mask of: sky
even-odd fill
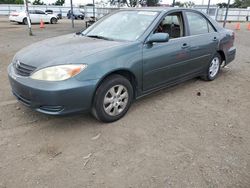
[[[91,0],[72,0],[74,5],[85,4],[94,2]],[[208,0],[191,0],[192,1],[196,4],[196,5],[201,4],[207,5],[208,4]],[[227,2],[229,0],[210,0],[211,4],[211,5],[223,2]],[[47,4],[52,3],[53,3],[57,0],[43,0],[43,2]],[[170,4],[174,1],[172,0],[163,0],[161,1],[165,4]],[[70,0],[65,0],[65,4],[68,5],[70,4]],[[178,1],[183,2],[190,1],[190,0],[175,0]],[[104,2],[108,0],[94,0],[98,2],[99,1],[104,1]],[[230,1],[233,2],[233,0]]]

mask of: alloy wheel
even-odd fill
[[[216,76],[219,70],[220,65],[220,61],[218,57],[214,57],[210,65],[209,70],[209,76],[212,78]]]
[[[128,101],[129,96],[128,91],[126,87],[122,85],[116,85],[109,89],[105,95],[103,103],[103,107],[106,113],[111,116],[116,116],[122,113],[125,108],[126,108]]]

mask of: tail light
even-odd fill
[[[9,15],[13,16],[19,16],[19,13],[18,12],[14,12]]]

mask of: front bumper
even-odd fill
[[[74,78],[69,79],[64,81],[53,82],[34,80],[28,77],[17,76],[11,63],[8,68],[8,72],[10,84],[12,88],[12,91],[16,98],[25,105],[38,111],[46,114],[57,115],[66,114],[81,111],[89,111],[91,107],[92,100],[98,80],[80,81]]]

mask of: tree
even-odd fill
[[[1,0],[0,3],[1,4],[15,4],[15,1],[13,0]]]
[[[220,8],[226,8],[227,7],[227,3],[219,3],[216,5]]]
[[[189,1],[182,3],[178,1],[176,2],[175,2],[174,6],[182,7],[191,8],[195,5],[192,1]]]
[[[32,4],[35,5],[45,5],[43,4],[45,3],[40,0],[34,0]]]
[[[196,4],[194,2],[190,1],[182,3],[185,5],[183,6],[187,8],[191,8]]]
[[[22,0],[15,0],[15,4],[24,4],[24,1]]]
[[[0,0],[0,4],[22,4],[25,2],[22,0]]]
[[[157,6],[159,2],[159,0],[138,0],[138,3],[142,6]],[[137,0],[120,0],[120,5],[121,4],[125,4],[129,7],[135,7],[137,4]],[[114,5],[119,2],[119,0],[110,0],[110,3]]]
[[[184,5],[184,4],[178,1],[176,3],[175,1],[175,6],[179,7],[183,7]]]
[[[62,6],[65,2],[65,0],[57,0],[54,4],[54,5],[58,5]]]
[[[157,6],[159,2],[159,0],[147,0],[146,5],[149,6]]]
[[[233,7],[236,8],[245,8],[250,7],[250,0],[235,0],[233,4]]]

